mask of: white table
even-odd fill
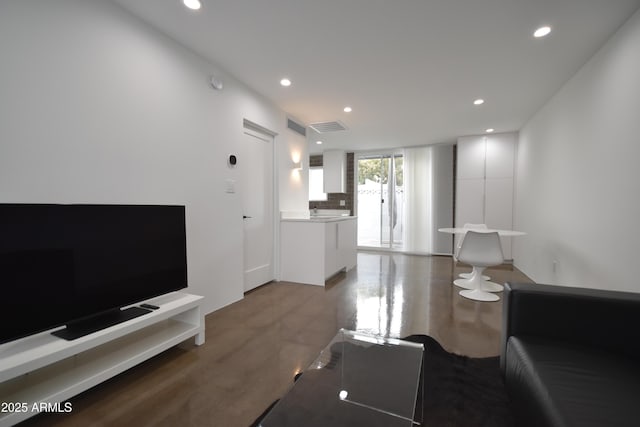
[[[441,228],[437,230],[440,232],[454,234],[464,234],[471,230],[475,232],[485,233],[496,232],[498,233],[500,237],[512,237],[526,235],[526,233],[521,231],[508,230],[496,229],[474,229],[459,227],[453,228]]]
[[[478,284],[477,283],[478,279],[482,282],[478,289],[487,292],[501,292],[504,288],[502,285],[495,283],[483,278],[477,278],[472,275],[471,277],[463,279],[454,280],[453,284],[465,289],[476,289]],[[496,229],[475,229],[460,227],[455,227],[453,228],[442,228],[438,229],[439,232],[463,235],[471,230],[480,233],[486,233],[497,232],[500,237],[513,237],[526,235],[526,233],[521,231]]]

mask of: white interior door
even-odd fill
[[[241,171],[244,232],[244,291],[250,290],[274,279],[273,259],[274,235],[273,212],[273,137],[269,135],[245,126],[244,130],[242,155],[238,161],[238,167]]]

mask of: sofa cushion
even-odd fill
[[[632,360],[593,348],[526,336],[512,337],[507,341],[505,381],[519,425],[566,427],[575,426],[585,427],[598,426],[617,427],[638,426],[640,418],[640,366]]]

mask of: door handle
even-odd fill
[[[243,215],[243,219],[247,219],[252,218],[251,216]]]

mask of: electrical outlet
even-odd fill
[[[344,200],[340,200],[340,206],[346,206],[346,201]]]
[[[552,272],[554,272],[554,274],[557,270],[557,264],[558,264],[557,260],[553,260],[552,265]]]

